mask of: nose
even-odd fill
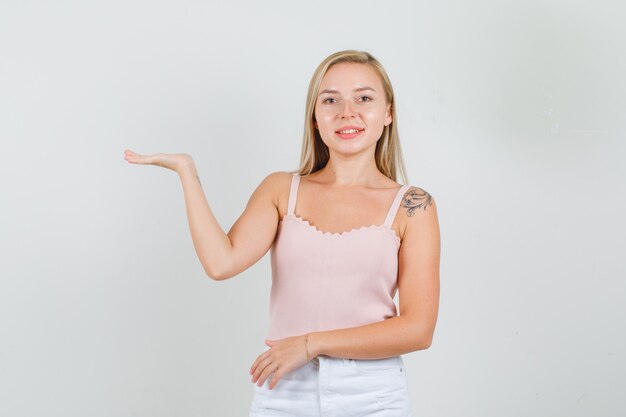
[[[344,105],[343,110],[341,113],[342,117],[349,117],[354,116],[354,112],[352,108],[352,104],[348,101],[346,100]]]

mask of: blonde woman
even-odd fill
[[[176,171],[181,178],[194,247],[208,276],[216,280],[230,279],[250,267],[271,250],[272,282],[270,297],[270,324],[263,350],[250,367],[251,381],[255,384],[250,416],[410,416],[406,369],[400,355],[430,347],[438,315],[439,295],[440,234],[435,201],[426,190],[407,184],[397,128],[394,95],[391,83],[381,64],[368,52],[348,50],[331,54],[315,70],[308,89],[303,145],[298,171],[270,173],[254,191],[244,211],[226,235],[213,216],[202,189],[192,158],[186,154],[140,155],[128,150],[124,154],[129,163],[158,165]],[[398,168],[406,184],[396,183]],[[392,300],[398,290],[399,312]]]

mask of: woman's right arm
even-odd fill
[[[188,220],[194,247],[198,257],[207,275],[215,280],[225,280],[237,275],[251,266],[264,256],[270,248],[275,238],[279,219],[277,196],[281,177],[286,173],[278,172],[268,175],[254,191],[243,213],[226,234],[222,229],[211,210],[201,185],[193,160],[189,159],[177,170],[182,183]]]
[[[274,240],[278,226],[279,217],[278,206],[278,197],[281,186],[287,183],[291,174],[284,172],[276,172],[268,175],[254,191],[243,213],[226,234],[212,213],[202,187],[193,159],[187,154],[165,154],[141,155],[126,149],[124,158],[131,163],[156,165],[178,172],[183,188],[186,210],[194,247],[206,274],[214,280],[225,280],[240,273],[258,261],[270,248]]]

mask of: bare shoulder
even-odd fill
[[[437,212],[437,208],[435,200],[431,193],[423,188],[415,186],[410,186],[403,195],[401,200],[398,214],[402,216],[403,231],[402,236],[403,239],[410,234],[416,233],[429,227],[438,226]]]
[[[412,186],[403,194],[400,206],[406,209],[406,214],[408,217],[412,217],[417,213],[424,213],[428,211],[436,211],[435,201],[433,197],[429,192],[422,188],[414,186]]]
[[[291,173],[284,171],[275,171],[270,173],[263,179],[263,183],[270,188],[275,188],[280,189],[286,182],[291,181],[292,175]]]
[[[289,189],[290,181],[291,183],[292,174],[285,171],[276,171],[270,173],[262,180],[261,184],[257,187],[257,191],[262,194],[264,198],[270,198],[274,203],[278,209],[280,202],[284,197],[285,189]]]
[[[276,171],[267,175],[263,181],[265,183],[266,183],[268,188],[276,192],[275,194],[276,196],[280,195],[282,191],[284,191],[285,186],[290,184],[293,176],[294,175],[290,173],[285,171]]]

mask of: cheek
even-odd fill
[[[384,109],[372,108],[373,109],[369,109],[363,113],[363,117],[372,122],[384,121],[385,117],[385,113]]]
[[[316,119],[321,130],[327,127],[332,129],[334,117],[333,115],[326,112],[320,112],[316,113]]]

